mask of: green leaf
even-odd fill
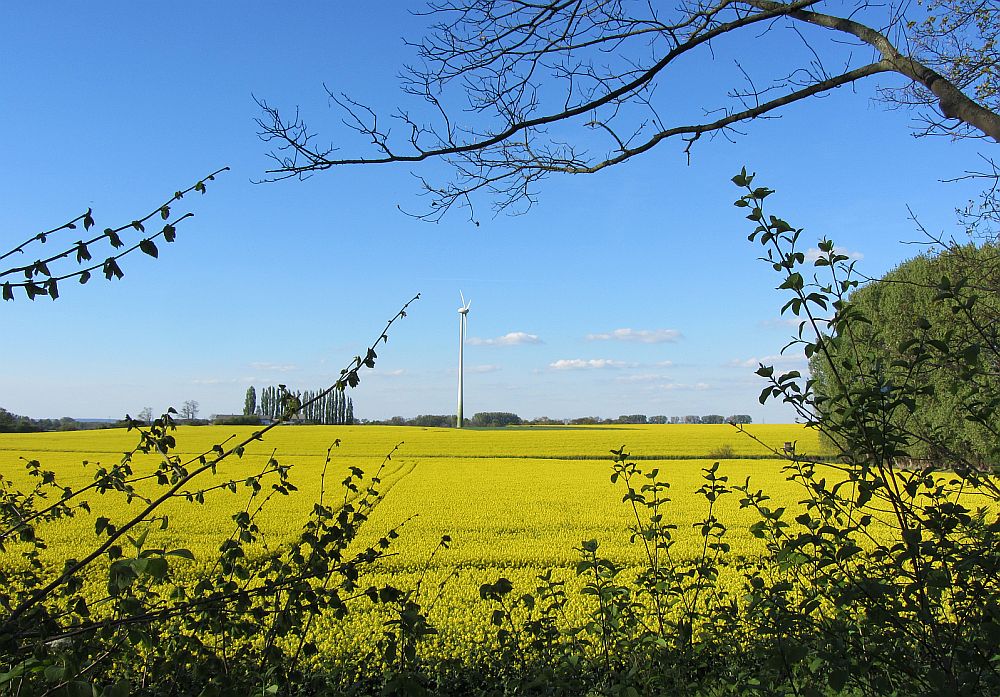
[[[121,248],[124,244],[116,232],[110,228],[106,228],[104,232],[104,236],[108,238],[111,245],[115,248]]]
[[[176,236],[176,230],[174,226],[168,224],[163,227],[162,232],[163,238],[166,242],[171,243],[175,240]]]
[[[112,257],[106,260],[103,265],[103,272],[107,280],[111,280],[113,278],[121,279],[124,275],[117,263],[116,259]]]
[[[144,239],[139,242],[139,247],[142,252],[154,258],[158,258],[158,250],[155,244],[152,240]]]
[[[51,664],[46,666],[43,672],[45,680],[50,683],[56,683],[60,682],[64,679],[66,672],[66,667],[60,664]]]
[[[847,671],[841,668],[838,668],[831,671],[829,677],[829,684],[834,691],[839,693],[842,692],[849,679],[850,675]]]
[[[759,403],[763,405],[771,395],[772,388],[768,387],[762,390],[758,398]]]
[[[88,261],[92,258],[89,252],[87,245],[82,241],[78,241],[76,249],[76,259],[78,263],[82,263],[84,261]]]
[[[146,559],[146,567],[144,571],[153,578],[159,580],[163,579],[167,574],[169,566],[167,560],[162,557],[152,557]]]
[[[808,652],[807,647],[801,644],[792,643],[784,646],[784,656],[787,663],[792,664],[800,662],[807,656]]]

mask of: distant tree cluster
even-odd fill
[[[261,425],[261,417],[256,414],[248,415],[216,415],[212,417],[212,425],[223,425],[227,426],[248,425],[254,426]]]
[[[642,414],[622,415],[616,418],[603,419],[599,417],[580,417],[559,422],[574,425],[644,424],[752,424],[752,416],[744,414],[737,414],[727,417],[717,414],[704,415],[668,416],[662,415],[648,416]],[[557,423],[545,417],[528,422],[534,424],[545,422]]]
[[[455,415],[429,415],[419,415],[412,418],[408,418],[401,416],[394,416],[387,419],[377,420],[362,420],[361,423],[368,425],[409,426],[415,426],[429,428],[441,428],[454,427],[456,419]]]
[[[128,426],[128,421],[124,419],[114,420],[88,420],[80,421],[67,416],[56,419],[43,418],[38,419],[16,414],[0,407],[0,433],[22,433],[60,431],[90,430],[110,428],[123,428]],[[138,413],[136,419],[149,421],[149,418],[143,419],[148,407]]]
[[[9,433],[19,433],[49,431],[64,431],[77,430],[85,428],[93,428],[98,425],[82,424],[69,417],[63,417],[59,419],[35,419],[12,413],[0,407],[0,432]]]
[[[299,412],[300,418],[307,422],[328,425],[349,425],[355,423],[353,401],[341,391],[335,389],[320,399],[313,401],[323,390],[283,391],[283,386],[269,386],[262,388],[258,394],[254,386],[247,389],[244,407],[244,416],[256,415],[262,418],[274,420],[281,418],[284,412],[283,394],[289,398],[293,398],[305,406]]]
[[[476,427],[501,427],[522,424],[522,419],[516,414],[508,412],[480,412],[473,415],[469,422],[470,425]]]
[[[445,427],[454,426],[456,417],[453,415],[419,415],[411,420],[408,425],[427,427]]]
[[[419,415],[413,418],[395,416],[388,419],[366,421],[362,422],[369,425],[411,426],[443,428],[456,426],[456,415],[449,415]],[[527,423],[516,414],[508,412],[478,412],[465,422],[468,426],[477,427],[502,427]],[[562,424],[563,422],[542,417],[543,423]],[[530,423],[541,423],[537,420]]]
[[[682,423],[697,424],[752,424],[752,416],[744,414],[738,414],[727,417],[715,414],[703,416],[666,416],[662,415],[648,416],[642,414],[624,415],[614,418],[603,418],[595,416],[580,417],[569,419],[555,419],[545,416],[529,419],[523,419],[516,414],[508,412],[479,412],[466,422],[471,427],[500,427],[514,425],[530,425],[535,426],[641,424],[678,424]],[[424,427],[455,427],[455,415],[420,415],[413,418],[397,416],[382,420],[366,420],[361,422],[370,425],[419,426]]]

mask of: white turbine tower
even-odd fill
[[[462,306],[458,310],[460,317],[460,335],[459,352],[458,375],[458,395],[456,425],[457,428],[463,428],[463,361],[464,339],[468,314],[471,303],[471,299],[467,304],[460,290],[460,295],[462,302]]]

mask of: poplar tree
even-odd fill
[[[247,390],[245,400],[244,409],[243,413],[247,416],[250,416],[256,413],[257,405],[257,400],[255,387],[251,385]]]

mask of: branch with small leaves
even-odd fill
[[[80,284],[86,284],[95,272],[100,270],[108,281],[125,276],[118,261],[137,250],[156,259],[160,252],[155,241],[161,239],[167,243],[175,242],[177,225],[195,214],[189,212],[179,216],[171,217],[171,207],[190,192],[207,193],[206,182],[213,181],[218,174],[230,170],[224,167],[213,172],[186,189],[177,191],[171,198],[145,215],[115,228],[107,228],[100,234],[85,240],[81,239],[56,254],[40,258],[28,264],[0,269],[0,280],[23,273],[24,281],[3,280],[1,297],[8,302],[15,298],[15,289],[22,288],[29,301],[40,295],[56,300],[59,296],[59,282],[76,278]],[[0,261],[17,254],[23,255],[32,244],[45,244],[50,237],[65,230],[75,230],[79,223],[87,232],[95,226],[93,211],[89,208],[85,213],[58,227],[37,234],[0,256]],[[164,223],[161,229],[128,247],[122,239],[122,233],[135,232],[146,234],[146,224],[157,218]],[[92,263],[91,246],[105,242],[116,251],[101,262]],[[54,271],[49,266],[64,260],[74,260],[80,268],[70,271]]]

